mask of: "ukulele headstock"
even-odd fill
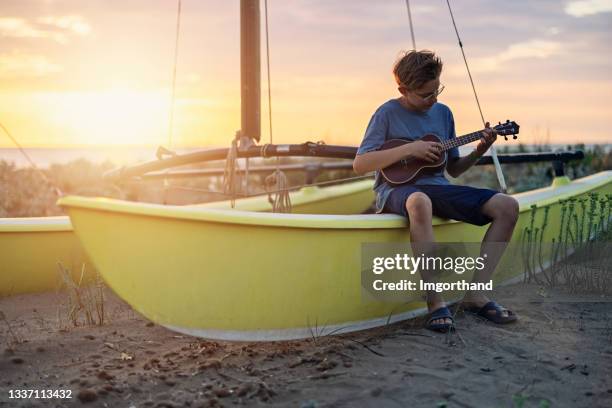
[[[499,136],[500,135],[504,137],[507,142],[508,139],[508,135],[512,135],[513,139],[517,139],[520,127],[517,123],[513,121],[508,120],[504,123],[499,122],[494,128]]]

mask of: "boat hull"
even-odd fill
[[[39,218],[6,218],[0,220],[0,296],[9,296],[19,294],[52,290],[58,289],[61,281],[60,267],[69,271],[75,282],[79,282],[82,270],[84,279],[89,279],[93,270],[73,230],[68,217],[41,217]]]
[[[52,217],[10,218],[0,219],[0,297],[26,293],[56,290],[61,284],[59,265],[70,272],[75,282],[90,282],[95,274],[95,270],[87,258],[74,232],[68,216]],[[356,182],[322,188],[309,186],[291,193],[294,213],[349,214],[364,212],[374,200],[371,179]],[[266,195],[235,200],[235,208],[241,210],[268,212],[272,209]],[[223,201],[196,205],[192,207],[231,209],[231,201]]]
[[[363,243],[408,243],[407,223],[403,218],[392,215],[307,215],[269,214],[206,208],[194,208],[147,205],[116,200],[67,197],[58,202],[68,211],[78,236],[87,252],[107,283],[116,293],[149,319],[176,331],[202,337],[231,340],[283,340],[357,330],[407,318],[424,313],[424,305],[416,293],[401,303],[363,301],[361,284],[361,252]],[[517,195],[521,210],[513,241],[518,242],[521,233],[531,222],[533,204],[539,205],[534,219],[540,223],[544,207],[549,207],[549,228],[544,240],[549,243],[559,229],[559,199],[584,196],[590,192],[612,193],[612,172],[604,172],[563,186],[543,189]],[[434,234],[439,242],[479,242],[487,229],[454,221],[435,219]],[[504,262],[515,265],[496,277],[497,283],[506,282],[523,275],[515,253],[506,254]]]

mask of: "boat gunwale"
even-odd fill
[[[351,195],[369,191],[373,193],[372,188],[374,182],[373,178],[360,181],[327,187],[320,187],[316,185],[306,185],[296,191],[290,193],[292,205],[293,207],[329,201],[345,195]],[[266,194],[245,198],[241,198],[235,201],[236,206],[251,206],[257,208],[256,210],[233,210],[236,211],[251,211],[260,212],[272,210],[270,203],[266,200],[262,201]],[[217,201],[198,204],[185,205],[180,207],[210,208],[225,209],[231,206],[231,200]]]
[[[291,193],[293,205],[298,206],[330,201],[344,195],[358,194],[364,192],[371,191],[373,180],[368,179],[350,183],[324,188],[316,186],[305,186],[299,190]],[[0,219],[0,233],[23,232],[38,232],[42,233],[47,232],[72,232],[74,231],[68,215],[63,216],[35,217],[9,217]],[[252,207],[251,211],[268,211],[272,208],[263,195],[237,200],[236,204],[240,206]],[[231,200],[225,201],[218,201],[196,204],[185,205],[181,207],[206,208],[217,208],[224,209],[231,206]]]
[[[65,208],[79,208],[107,212],[116,212],[134,215],[175,219],[240,225],[319,229],[382,229],[405,228],[408,220],[398,215],[390,214],[331,215],[319,214],[293,214],[269,213],[228,209],[222,209],[188,206],[173,206],[125,201],[105,198],[91,198],[75,196],[66,196],[58,200],[58,205]],[[515,195],[520,205],[520,212],[530,211],[532,205],[547,206],[558,202],[559,200],[586,193],[612,182],[612,171],[604,171],[583,178],[574,180],[571,184],[557,187],[548,187],[521,193]],[[433,226],[456,223],[459,221],[442,219],[434,217]],[[546,196],[538,200],[533,199],[542,195]]]
[[[54,216],[52,217],[18,217],[4,218],[0,219],[0,233],[24,232],[33,233],[62,232],[74,232],[72,225],[68,216]]]

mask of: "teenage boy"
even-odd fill
[[[493,243],[507,243],[511,238],[518,216],[518,203],[513,197],[491,190],[450,184],[442,171],[426,173],[406,184],[395,186],[388,184],[380,174],[380,170],[400,160],[413,158],[431,162],[437,161],[441,153],[440,143],[419,140],[423,135],[433,133],[443,141],[456,137],[453,116],[449,108],[436,100],[444,88],[440,81],[443,62],[430,50],[405,52],[394,65],[393,72],[401,96],[386,102],[377,109],[370,121],[353,164],[354,171],[358,174],[376,171],[375,190],[377,194],[376,206],[378,212],[399,214],[409,219],[410,239],[413,246],[434,244],[432,215],[482,226],[490,223],[481,246],[481,254],[488,253],[486,267],[474,274],[473,282],[488,282],[503,252],[491,250]],[[467,291],[462,302],[465,309],[474,312],[487,319],[500,324],[513,322],[518,318],[514,313],[486,297],[482,292]],[[487,126],[479,144],[469,155],[460,157],[457,147],[447,151],[446,170],[450,176],[457,177],[474,165],[496,140],[496,133]],[[427,293],[427,303],[430,314],[426,327],[438,331],[448,331],[454,327],[454,320],[441,295],[433,291]],[[378,150],[387,139],[406,139],[414,142],[386,150]],[[423,280],[435,281],[433,274],[421,271]]]

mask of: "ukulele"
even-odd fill
[[[442,146],[440,158],[435,162],[428,162],[424,160],[408,158],[400,160],[381,170],[381,174],[390,184],[397,185],[409,182],[417,177],[422,171],[427,170],[436,171],[444,169],[447,161],[447,150],[476,141],[482,138],[484,129],[448,140],[443,141],[437,136],[433,134],[427,134],[418,140],[440,143]],[[504,124],[500,123],[492,128],[497,131],[497,134],[503,136],[507,142],[508,135],[512,135],[515,140],[519,131],[519,126],[516,122],[507,120]],[[417,140],[393,139],[389,139],[378,150],[385,150],[394,148]]]

